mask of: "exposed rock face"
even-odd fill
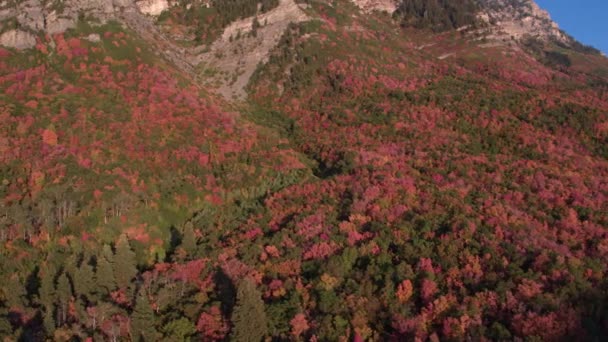
[[[27,32],[19,30],[10,30],[0,35],[0,45],[12,48],[19,49],[27,49],[32,48],[36,45],[36,41],[35,36]]]
[[[112,19],[118,19],[124,12],[137,13],[142,13],[154,16],[158,15],[168,8],[173,3],[168,0],[144,0],[135,2],[135,0],[64,0],[60,3],[56,2],[36,0],[27,0],[16,3],[6,1],[0,2],[0,29],[5,29],[1,25],[9,19],[14,18],[24,30],[16,31],[7,31],[3,36],[2,45],[19,49],[31,47],[35,40],[33,35],[24,31],[41,32],[49,34],[61,33],[76,26],[80,14],[85,13],[103,22]],[[24,39],[23,43],[18,41]]]
[[[391,14],[395,12],[398,6],[399,0],[352,0],[356,5],[366,12],[379,11],[383,12],[387,12]]]
[[[16,4],[7,2],[0,3],[0,20],[3,21],[13,18],[18,22],[19,26],[29,31],[36,32],[42,31],[49,34],[54,34],[63,32],[76,26],[79,14],[83,12],[95,17],[103,22],[113,17],[115,10],[114,2],[121,2],[131,5],[133,0],[66,0],[60,3],[36,0],[25,0]]]
[[[254,17],[241,20],[234,22],[225,29],[222,36],[212,44],[209,51],[196,57],[193,64],[200,64],[208,70],[212,67],[218,77],[207,79],[210,83],[220,82],[219,93],[229,99],[234,98],[241,99],[246,96],[245,89],[251,77],[259,64],[267,62],[270,52],[279,42],[281,37],[290,23],[296,23],[309,20],[308,15],[292,0],[280,0],[280,4],[272,10],[257,17],[260,26],[256,31],[255,35],[250,34],[253,26]]]
[[[556,40],[565,43],[570,42],[570,39],[561,31],[556,23],[551,18],[548,12],[542,9],[532,0],[483,0],[479,2],[482,6],[482,11],[478,16],[483,20],[491,24],[495,29],[495,37],[505,36],[520,39],[527,36],[543,40]]]
[[[49,15],[46,16],[46,24],[45,31],[50,34],[54,34],[64,32],[68,29],[72,28],[76,26],[76,22],[75,18],[69,17],[63,17],[58,15],[56,11],[52,11]]]
[[[166,0],[143,0],[136,3],[138,7],[141,12],[148,15],[157,16],[161,14],[161,13],[169,8],[169,2]]]
[[[19,4],[16,13],[16,17],[20,25],[28,28],[35,31],[45,29],[45,22],[42,5],[39,0],[29,0],[23,2]]]

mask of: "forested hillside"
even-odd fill
[[[479,20],[477,18],[478,9],[474,0],[433,0],[429,1],[421,0],[403,0],[399,6],[395,14],[403,21],[403,25],[408,27],[425,28],[429,28],[434,31],[442,31],[455,29],[476,24]]]
[[[393,15],[379,11],[364,13],[351,1],[310,0],[298,6],[311,20],[291,24],[249,82],[245,101],[227,101],[198,79],[217,75],[184,72],[159,52],[156,43],[113,20],[103,24],[83,15],[76,28],[55,34],[37,33],[35,49],[0,48],[0,335],[3,341],[396,341],[422,340],[529,341],[602,340],[608,332],[608,60],[599,54],[550,39],[503,40],[486,35],[486,22],[478,27],[472,2],[404,1]],[[213,42],[232,21],[281,8],[282,2],[239,1],[179,2],[155,19],[158,24],[196,33],[192,41]],[[469,30],[455,30],[471,23]]]

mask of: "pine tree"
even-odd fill
[[[119,237],[116,247],[116,252],[113,259],[113,263],[114,277],[119,288],[126,289],[131,285],[132,280],[136,277],[137,273],[135,253],[132,250],[127,238],[124,234]]]
[[[113,253],[110,246],[104,244],[102,254],[97,257],[96,273],[96,277],[98,286],[98,290],[103,293],[108,294],[116,289],[116,282],[113,269],[111,262],[113,259]]]
[[[43,307],[43,324],[48,335],[52,335],[56,327],[54,317],[55,289],[54,278],[55,280],[56,271],[54,267],[50,266],[45,262],[41,267],[38,275],[40,279],[39,297],[40,303]]]
[[[84,297],[91,301],[92,295],[95,292],[96,276],[92,266],[88,262],[88,258],[85,258],[82,262],[79,267],[74,270],[73,279],[75,293],[80,297]]]
[[[14,274],[7,279],[9,280],[3,279],[3,282],[6,282],[7,290],[8,295],[6,299],[9,307],[25,307],[27,294],[24,283],[18,274]]]
[[[131,334],[132,340],[138,342],[142,340],[145,341],[154,341],[157,334],[155,327],[155,319],[154,312],[147,298],[143,291],[138,294],[133,312],[131,318]]]
[[[268,325],[263,301],[261,298],[261,294],[253,282],[249,279],[245,279],[239,283],[237,291],[237,301],[232,316],[233,329],[231,336],[231,340],[239,342],[259,342],[268,334]]]
[[[194,228],[192,223],[188,221],[185,225],[183,233],[183,237],[181,242],[181,246],[187,254],[190,259],[192,259],[196,251],[197,245],[196,236],[194,232]]]
[[[10,323],[8,315],[8,310],[2,305],[0,305],[0,336],[8,336],[12,334],[13,330],[12,326]]]
[[[58,300],[57,321],[60,326],[66,323],[68,315],[69,308],[69,304],[72,298],[72,291],[70,282],[65,272],[63,272],[60,276],[57,281],[57,296]]]

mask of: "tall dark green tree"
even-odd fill
[[[184,227],[183,235],[180,247],[182,247],[187,254],[190,259],[194,257],[197,247],[197,240],[192,222],[187,222]]]
[[[117,243],[113,263],[114,277],[119,288],[126,289],[131,285],[132,281],[137,275],[136,260],[136,256],[130,245],[127,237],[123,233],[120,237]]]
[[[237,290],[237,301],[232,316],[233,329],[231,335],[231,340],[239,342],[260,342],[268,333],[268,323],[265,311],[264,303],[261,297],[261,294],[251,279],[244,279],[239,284]]]
[[[58,301],[57,312],[57,322],[60,326],[65,324],[67,321],[69,309],[69,304],[72,298],[72,290],[71,285],[66,273],[64,271],[59,277],[57,281],[57,297]]]
[[[84,297],[88,300],[92,300],[93,295],[95,291],[96,277],[94,270],[90,263],[90,257],[85,257],[82,261],[79,267],[74,270],[73,279],[74,290],[77,296],[81,298]]]
[[[97,256],[96,274],[97,286],[97,290],[104,294],[108,294],[116,289],[116,281],[114,275],[114,271],[111,263],[113,260],[114,256],[110,246],[104,244],[101,255]]]
[[[46,330],[47,334],[52,334],[56,327],[54,316],[55,304],[55,281],[56,271],[54,267],[46,262],[40,267],[38,275],[40,279],[39,296],[39,301],[43,308],[43,323]]]
[[[147,297],[141,290],[137,296],[134,310],[131,316],[131,336],[132,340],[137,342],[142,341],[155,341],[157,337],[157,332],[155,326],[155,315]]]
[[[27,302],[27,293],[24,282],[19,276],[18,274],[13,274],[7,279],[3,279],[4,281],[3,287],[5,287],[5,291],[11,295],[6,298],[9,307],[22,307],[26,306]]]
[[[8,311],[0,302],[0,336],[8,336],[12,334],[13,330],[12,326],[10,323],[8,316]]]

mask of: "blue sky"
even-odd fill
[[[584,44],[593,46],[608,54],[608,0],[536,0],[537,4],[549,12],[553,20],[557,22],[562,29]]]

